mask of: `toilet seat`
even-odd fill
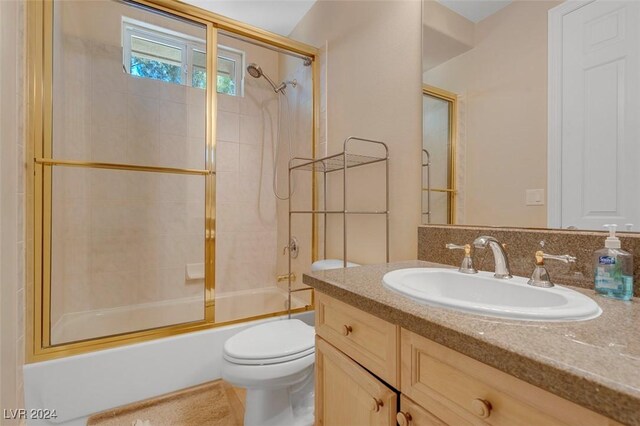
[[[237,334],[226,341],[224,347],[224,359],[231,363],[241,365],[268,365],[289,362],[314,354],[315,350],[315,332],[314,328],[297,319],[288,319],[290,320],[273,321],[249,328]]]
[[[269,358],[265,359],[251,359],[239,358],[233,357],[227,354],[224,354],[224,358],[228,361],[235,364],[244,365],[269,365],[292,361],[299,359],[306,356],[314,354],[315,348],[312,347],[304,351],[289,355],[280,357]]]

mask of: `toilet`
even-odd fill
[[[224,345],[222,371],[222,378],[233,386],[246,388],[244,426],[311,426],[314,422],[314,373],[315,351],[315,332],[314,328],[297,319],[288,319],[268,322],[247,329],[229,338]]]

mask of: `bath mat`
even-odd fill
[[[197,386],[102,412],[89,417],[87,426],[131,426],[135,425],[164,426],[243,426],[244,407],[239,395],[232,386],[222,380],[218,380]]]

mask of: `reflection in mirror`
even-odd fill
[[[455,174],[454,153],[456,128],[456,107],[457,99],[456,95],[430,86],[423,86],[423,148],[422,191],[423,223],[446,224],[455,223],[455,200],[456,192],[454,178]]]
[[[423,4],[423,84],[455,94],[458,112],[451,118],[458,129],[451,157],[430,155],[431,191],[423,191],[423,222],[477,225],[601,229],[603,224],[616,223],[620,229],[635,230],[640,223],[640,198],[636,195],[640,174],[636,165],[640,157],[640,123],[637,119],[640,99],[640,2],[596,0],[592,2],[558,1],[447,1],[425,0]],[[446,119],[431,102],[423,101],[424,132],[423,149],[436,138],[434,126],[446,127]],[[441,180],[452,164],[457,164],[448,186]],[[433,189],[456,189],[449,200]]]

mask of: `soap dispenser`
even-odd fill
[[[609,236],[605,241],[605,247],[599,250],[594,253],[595,277],[595,288],[596,292],[604,296],[622,300],[631,300],[633,293],[633,258],[631,254],[621,249],[621,244],[619,239],[615,234],[617,225],[613,224],[604,225],[609,231]]]

